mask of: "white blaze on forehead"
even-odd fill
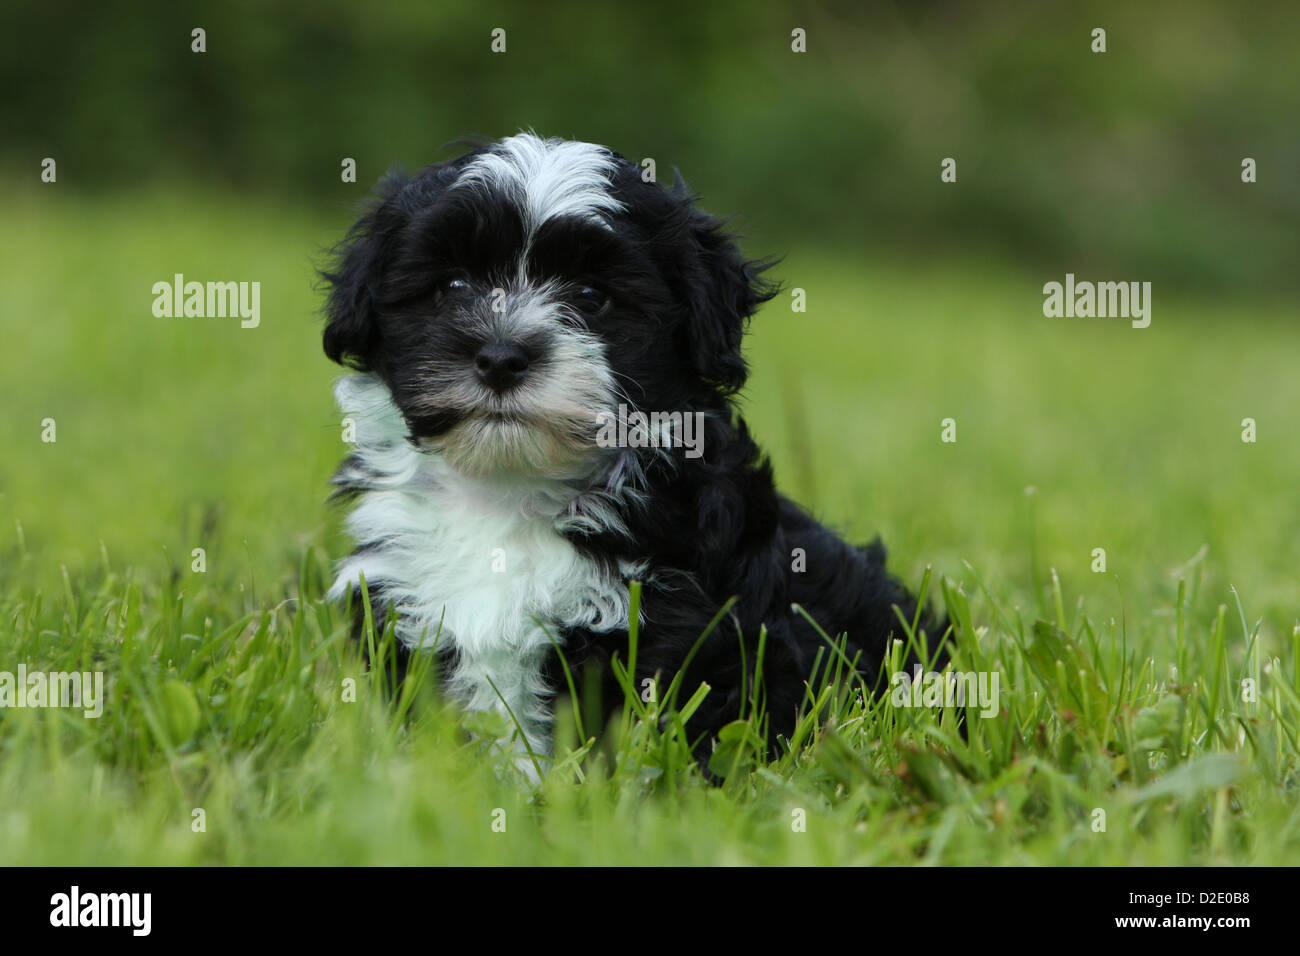
[[[610,180],[615,168],[614,156],[602,146],[558,139],[543,139],[531,133],[522,133],[503,140],[466,166],[454,186],[479,186],[501,191],[512,197],[522,212],[526,229],[530,237],[545,221],[562,216],[573,216],[589,220],[609,228],[605,216],[622,210],[624,205],[610,194]]]

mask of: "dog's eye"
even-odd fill
[[[471,289],[469,281],[463,277],[458,276],[446,277],[438,282],[436,289],[436,302],[440,304],[450,298],[455,298],[466,295]]]
[[[599,315],[604,312],[610,302],[609,297],[599,290],[591,287],[583,286],[573,294],[573,303],[579,312],[588,317]]]

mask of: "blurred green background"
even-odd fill
[[[909,580],[928,562],[953,575],[969,560],[1032,601],[1034,575],[1053,565],[1086,585],[1093,547],[1109,548],[1111,577],[1101,594],[1167,600],[1174,569],[1207,545],[1220,599],[1235,582],[1281,634],[1294,622],[1300,531],[1294,500],[1300,453],[1300,340],[1296,328],[1300,207],[1300,50],[1295,3],[845,4],[227,3],[198,7],[149,0],[128,5],[50,2],[3,9],[0,278],[5,414],[0,425],[0,561],[38,577],[119,561],[184,572],[199,541],[209,548],[211,574],[276,595],[308,543],[342,548],[324,501],[327,475],[343,451],[328,385],[337,372],[320,355],[316,268],[374,182],[393,162],[414,168],[455,154],[442,146],[464,135],[505,136],[521,128],[604,143],[635,159],[654,157],[662,180],[678,166],[712,212],[735,215],[750,254],[785,256],[775,277],[809,294],[806,314],[778,298],[755,319],[747,410],[787,489],[857,537],[882,532]],[[1065,276],[1154,283],[1153,324],[1141,332],[1118,320],[1043,318],[1041,286]],[[261,328],[246,331],[230,320],[154,318],[150,286],[179,272],[193,279],[261,281]],[[1242,418],[1258,419],[1259,444],[1240,442]],[[957,419],[958,444],[939,443],[939,422]],[[42,158],[57,159],[58,183],[40,182]],[[358,183],[340,181],[342,158],[357,159]],[[1090,52],[1092,28],[1107,29],[1107,53]],[[939,182],[944,157],[957,159],[957,183]],[[1257,160],[1258,183],[1241,183],[1241,160]],[[39,441],[44,418],[57,420],[57,444]],[[190,52],[193,27],[206,30],[206,53]],[[807,31],[807,53],[791,52],[793,28]],[[490,51],[492,29],[506,30],[506,52]]]
[[[650,6],[559,2],[265,3],[248,0],[192,6],[160,0],[96,5],[49,0],[4,12],[0,157],[9,191],[32,183],[41,156],[60,160],[60,191],[104,194],[172,180],[209,195],[282,198],[322,211],[372,182],[394,161],[415,168],[446,156],[438,147],[463,135],[503,136],[522,128],[609,144],[632,158],[655,157],[664,175],[676,164],[718,210],[743,213],[745,227],[764,247],[784,251],[813,237],[928,256],[947,249],[1002,251],[1058,272],[1103,270],[1233,291],[1272,285],[1295,289],[1300,149],[1300,11],[1294,2],[993,3],[656,3]],[[337,173],[341,156],[357,158],[361,187],[343,188]],[[939,161],[957,158],[959,188],[938,189]],[[1258,160],[1259,183],[1243,190],[1238,171],[1244,155]],[[1094,27],[1107,29],[1107,53],[1089,51]],[[207,31],[207,53],[191,53],[190,30]],[[807,31],[807,53],[791,53],[791,29]],[[506,53],[489,51],[494,28],[506,30]]]

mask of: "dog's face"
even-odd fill
[[[382,377],[406,420],[412,441],[443,454],[455,468],[470,474],[512,472],[572,479],[596,472],[604,450],[596,445],[598,417],[624,403],[632,409],[674,411],[709,407],[744,383],[747,370],[740,350],[745,321],[768,294],[717,221],[694,208],[679,181],[671,192],[641,178],[641,168],[599,146],[522,134],[427,169],[414,177],[391,176],[383,183],[379,202],[353,228],[333,269],[324,344],[330,358]]]

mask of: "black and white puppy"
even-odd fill
[[[790,606],[797,602],[832,636],[843,634],[866,682],[873,685],[890,637],[902,634],[893,606],[911,619],[916,603],[885,570],[883,546],[852,547],[775,490],[771,472],[731,400],[748,376],[740,345],[747,320],[773,292],[716,219],[695,208],[679,179],[671,191],[643,180],[640,167],[601,146],[523,133],[408,176],[391,175],[381,184],[379,199],[352,229],[330,271],[324,352],[357,371],[336,386],[337,403],[354,424],[356,447],[334,480],[355,502],[347,525],[358,547],[342,565],[331,595],[340,599],[366,583],[378,622],[395,610],[397,636],[406,654],[435,648],[448,689],[470,710],[506,710],[524,731],[510,746],[544,755],[549,748],[550,696],[563,682],[551,638],[560,644],[570,669],[602,668],[606,706],[622,702],[606,666],[612,653],[628,659],[629,581],[643,581],[635,681],[672,679],[717,611],[734,595],[740,600],[691,659],[680,700],[705,682],[712,688],[687,728],[702,743],[739,714],[752,689],[760,627],[767,629],[763,674],[771,742],[790,733],[816,656],[827,644]]]

